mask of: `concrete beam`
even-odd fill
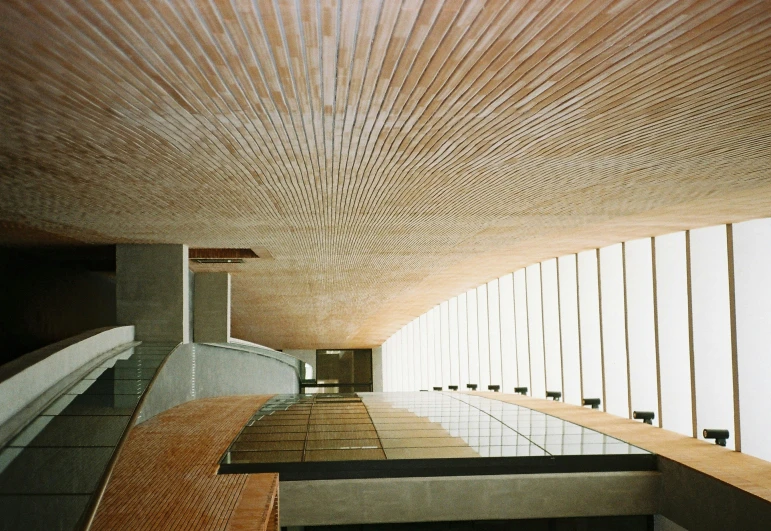
[[[116,247],[116,317],[119,325],[135,325],[135,339],[142,341],[190,342],[188,245],[121,244]]]
[[[513,475],[302,481],[281,482],[281,526],[342,525],[375,523],[453,521],[608,516],[657,514],[659,510],[660,473],[656,472],[608,472],[602,473],[527,474]]]
[[[231,274],[222,272],[215,273],[196,273],[194,277],[194,314],[193,318],[194,328],[193,337],[196,342],[219,343],[226,343],[230,340],[231,324]]]

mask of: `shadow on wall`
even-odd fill
[[[114,247],[102,247],[82,248],[62,247],[60,248],[32,249],[0,248],[0,364],[6,363],[24,354],[91,329],[116,325],[114,262]]]

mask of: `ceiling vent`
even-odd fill
[[[247,260],[261,258],[253,249],[247,248],[195,248],[189,250],[189,259],[198,263],[205,264],[238,264],[243,263]]]

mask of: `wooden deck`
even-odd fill
[[[717,445],[656,427],[588,408],[538,398],[489,392],[479,392],[481,396],[527,407],[609,435],[694,469],[771,502],[771,463],[757,458],[721,447]]]
[[[278,529],[278,478],[276,474],[246,475],[217,475],[218,462],[224,451],[255,410],[267,400],[268,396],[240,396],[196,400],[171,409],[132,429],[117,462],[92,526],[91,530],[197,530],[228,529],[232,531]]]

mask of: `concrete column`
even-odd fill
[[[135,325],[135,339],[142,341],[190,342],[188,245],[123,244],[116,247],[116,316],[118,325]]]
[[[383,382],[382,359],[382,347],[383,346],[372,348],[372,366],[373,388],[373,392],[383,392],[384,380]]]
[[[194,278],[194,332],[193,337],[196,342],[221,343],[226,343],[230,340],[231,308],[231,275],[227,273],[197,273]]]

